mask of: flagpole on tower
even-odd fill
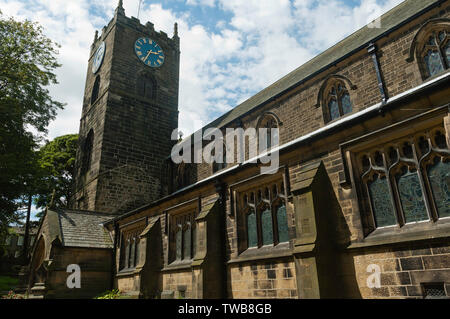
[[[139,20],[141,6],[143,1],[144,0],[139,0],[138,12],[137,17]]]

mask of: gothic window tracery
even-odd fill
[[[436,27],[430,30],[427,34],[419,52],[424,68],[426,78],[434,76],[442,72],[450,67],[450,27],[444,28],[441,27],[440,29]]]
[[[133,269],[138,265],[139,261],[139,236],[143,229],[142,227],[124,231],[121,233],[120,254],[120,262],[119,266],[120,270]]]
[[[213,173],[215,173],[226,168],[227,167],[226,158],[226,144],[224,143],[222,143],[222,148],[223,146],[222,153],[222,160],[220,161],[215,161],[212,163],[212,167]],[[213,149],[212,154],[212,156],[215,156],[215,149]]]
[[[258,142],[258,151],[264,151],[269,150],[273,147],[277,146],[279,143],[279,120],[270,112],[263,115],[259,122],[257,126]],[[261,134],[259,129],[264,129]]]
[[[288,222],[286,212],[286,199],[283,182],[278,181],[239,193],[240,211],[245,225],[242,229],[244,233],[241,237],[245,242],[244,245],[247,248],[258,248],[264,246],[270,246],[289,241]]]
[[[194,257],[196,249],[196,245],[195,238],[196,234],[195,219],[195,211],[191,211],[188,213],[184,213],[175,215],[170,217],[171,223],[171,233],[169,247],[169,256],[170,254],[169,262],[188,260],[190,260]]]
[[[327,86],[324,96],[324,104],[326,108],[327,121],[332,121],[337,119],[347,114],[352,112],[352,104],[350,99],[350,95],[343,81],[339,80],[332,80]]]
[[[450,152],[446,142],[443,128],[439,127],[408,136],[392,142],[388,146],[380,145],[360,154],[358,163],[364,190],[365,206],[370,212],[369,228],[378,228],[433,220],[435,221],[441,218],[450,217]]]

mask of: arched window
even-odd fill
[[[184,227],[183,236],[183,259],[190,259],[192,258],[191,241],[192,240],[191,235],[191,222],[189,221],[187,221]]]
[[[178,165],[178,166],[175,178],[175,182],[177,189],[180,189],[187,186],[191,184],[191,173],[190,166],[183,162]]]
[[[367,186],[370,197],[372,209],[377,227],[382,227],[396,225],[397,221],[396,220],[395,213],[393,207],[389,190],[389,186],[386,177],[380,174],[374,173],[372,179],[367,182]]]
[[[98,75],[95,80],[94,85],[92,90],[91,99],[91,105],[95,103],[95,102],[98,98],[100,86],[100,76]]]
[[[324,104],[326,108],[327,120],[330,121],[334,120],[342,116],[352,112],[352,104],[350,99],[350,95],[343,81],[339,80],[334,80],[329,83],[325,91],[324,98]]]
[[[273,207],[274,207],[274,212],[276,217],[275,219],[277,222],[278,242],[281,242],[280,243],[289,241],[289,237],[288,224],[287,217],[286,206],[283,200],[279,200]]]
[[[270,207],[267,205],[263,205],[257,210],[260,211],[261,226],[262,240],[262,245],[270,245],[274,243],[273,225],[272,218],[272,213]]]
[[[242,251],[249,248],[258,248],[264,246],[274,246],[289,241],[288,219],[286,209],[286,199],[283,182],[279,181],[263,185],[240,194],[238,200],[241,212],[238,223],[243,223],[239,228],[242,235],[239,237],[243,239],[240,245]]]
[[[176,229],[175,237],[176,253],[176,260],[178,260],[178,261],[182,259],[182,225],[178,223],[175,225]]]
[[[436,156],[433,160],[432,164],[428,166],[427,171],[428,176],[431,187],[434,200],[439,218],[450,217],[450,161],[448,160],[446,161]]]
[[[135,265],[136,241],[134,237],[133,236],[130,240],[130,250],[129,257],[128,268],[132,268],[136,266]]]
[[[137,80],[137,94],[148,99],[153,99],[156,97],[156,93],[157,87],[156,81],[153,76],[147,73],[143,73]]]
[[[119,268],[120,270],[125,269],[130,269],[134,268],[138,265],[139,259],[139,235],[144,229],[140,228],[136,230],[136,229],[129,231],[124,232],[126,233],[121,233],[120,244],[120,255]]]
[[[94,134],[93,129],[91,129],[88,134],[84,142],[84,144],[82,148],[83,152],[82,159],[82,173],[86,173],[89,169],[91,164],[91,160],[93,148],[94,138]]]
[[[214,161],[212,165],[213,171],[213,173],[215,173],[221,170],[226,168],[227,165],[226,160],[226,146],[223,142],[222,144],[222,160],[220,161]],[[215,148],[212,152],[212,156],[215,156],[215,150],[216,152]]]
[[[176,262],[189,261],[195,256],[196,248],[195,239],[196,241],[196,224],[195,219],[196,213],[194,210],[189,212],[175,215],[170,217],[170,227],[169,250],[169,263]]]
[[[124,268],[130,268],[129,259],[130,261],[130,239],[128,239],[126,240],[125,249],[124,259],[125,258]]]
[[[250,208],[246,216],[247,226],[247,240],[248,248],[257,247],[258,245],[257,223],[256,218],[256,214],[253,208]]]
[[[450,68],[450,19],[446,18],[429,19],[416,33],[411,43],[410,52],[407,61],[410,62],[417,58],[418,63],[422,76],[423,80],[430,78]]]
[[[257,127],[258,141],[258,151],[263,152],[279,145],[279,127],[281,123],[277,116],[271,112],[266,112],[258,121]]]
[[[444,29],[439,30],[434,30],[430,32],[425,43],[422,46],[421,52],[421,56],[426,73],[426,77],[431,77],[442,72],[450,67],[450,48],[449,33]]]

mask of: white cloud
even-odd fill
[[[215,5],[215,0],[187,0],[186,3],[187,5],[198,6],[203,6],[214,7]]]
[[[187,135],[288,73],[322,51],[369,22],[373,18],[398,4],[402,0],[362,0],[358,5],[351,7],[342,0],[246,0],[187,0],[186,5],[214,7],[226,13],[217,20],[215,32],[201,24],[199,18],[193,19],[188,7],[182,13],[167,9],[168,3],[148,3],[142,7],[139,18],[142,24],[151,20],[157,30],[162,30],[172,37],[174,23],[178,21],[181,44],[179,117],[180,129]],[[96,29],[100,29],[111,19],[118,0],[28,0],[0,0],[0,7],[4,14],[22,19],[28,18],[41,23],[50,37],[61,44],[59,60],[64,66],[57,71],[60,84],[51,88],[51,92],[56,99],[67,103],[67,107],[49,127],[49,139],[64,134],[78,132],[89,50]],[[127,16],[137,16],[138,7],[136,0],[124,0],[124,6]],[[223,16],[232,16],[228,21]]]

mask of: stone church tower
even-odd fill
[[[169,38],[164,32],[156,32],[152,23],[142,24],[135,17],[127,18],[120,0],[114,18],[104,27],[100,36],[96,32],[90,53],[79,133],[79,148],[77,152],[75,194],[72,200],[72,208],[78,209],[119,214],[152,201],[166,194],[167,190],[164,173],[165,162],[174,143],[171,139],[171,133],[178,125],[179,57],[179,40],[176,23],[173,37]]]

